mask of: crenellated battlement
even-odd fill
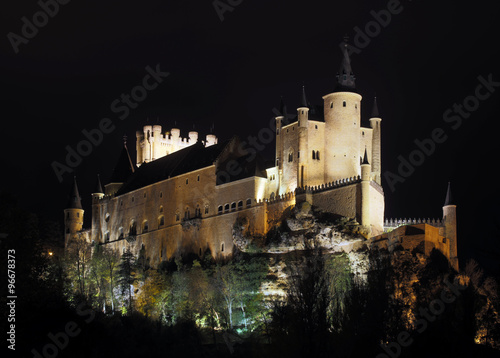
[[[444,227],[444,222],[440,219],[429,219],[431,218],[423,219],[407,218],[403,219],[399,218],[394,219],[384,219],[384,232],[387,232],[397,227],[406,225],[427,224],[436,227]]]
[[[323,184],[317,186],[313,186],[297,187],[294,194],[302,194],[306,193],[307,194],[316,193],[337,188],[344,187],[349,185],[356,184],[361,182],[361,177],[359,174],[358,176],[346,178]]]

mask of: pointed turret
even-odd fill
[[[128,178],[132,174],[134,173],[136,168],[132,161],[128,151],[127,144],[127,138],[125,135],[123,138],[124,142],[122,150],[120,156],[111,176],[110,182],[105,186],[105,190],[107,195],[111,195],[115,193]]]
[[[103,194],[104,192],[102,188],[101,179],[100,181],[100,176],[101,175],[97,174],[97,179],[95,188],[93,194]]]
[[[339,71],[337,74],[337,86],[336,91],[340,91],[355,92],[355,77],[352,71],[348,48],[348,38],[346,35],[342,44],[341,45],[341,49],[343,56]]]
[[[73,185],[70,196],[69,200],[66,206],[67,209],[82,209],[81,200],[78,189],[77,184],[76,177],[75,175]]]
[[[364,155],[361,165],[365,165],[368,164],[369,166],[367,151],[366,146],[365,148]]]
[[[83,224],[83,219],[84,211],[81,204],[81,200],[77,185],[76,178],[75,176],[73,186],[71,192],[69,201],[64,211],[65,237],[65,247],[67,247],[68,243],[72,237],[74,237],[78,232],[82,230]]]
[[[301,101],[300,107],[308,108],[309,107],[306,96],[305,90],[305,86],[303,84],[302,88]]]
[[[454,202],[453,197],[451,191],[451,185],[449,181],[448,184],[446,196],[444,206],[455,205]]]
[[[371,118],[378,118],[380,117],[378,107],[377,101],[377,97],[375,95],[373,105],[372,107]]]

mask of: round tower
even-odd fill
[[[370,194],[371,166],[368,161],[367,151],[365,150],[363,160],[361,164],[361,225],[371,231],[370,203]]]
[[[381,126],[381,119],[379,114],[377,102],[377,98],[374,97],[373,107],[370,119],[370,125],[373,130],[372,143],[372,169],[373,177],[374,181],[381,185]]]
[[[362,96],[353,92],[336,92],[324,96],[325,132],[325,149],[326,153],[325,174],[325,181],[328,182],[345,178],[357,176],[360,174],[360,134],[360,108]]]
[[[459,266],[457,250],[457,218],[456,209],[451,192],[451,186],[449,182],[448,185],[447,192],[443,210],[444,234],[449,244],[449,260],[452,267],[457,271],[459,270]]]
[[[298,128],[299,132],[298,135],[298,152],[297,185],[300,187],[304,187],[307,183],[307,168],[308,146],[308,129],[309,119],[308,115],[309,109],[305,93],[305,88],[306,87],[302,86],[302,92],[301,105],[297,108]]]
[[[74,177],[74,181],[69,200],[65,210],[64,208],[64,215],[65,237],[65,247],[67,247],[69,240],[75,236],[77,232],[81,231],[83,227],[83,219],[84,211],[82,207],[76,180],[76,177]]]
[[[142,147],[143,155],[143,159],[146,163],[151,161],[153,156],[152,149],[152,142],[153,140],[152,135],[153,131],[151,125],[146,125],[143,127],[144,137],[144,146]]]
[[[152,146],[151,150],[152,154],[152,160],[158,159],[164,155],[161,152],[161,148],[162,126],[160,125],[153,125],[152,130]]]
[[[345,38],[342,48],[343,58],[337,77],[336,91],[324,96],[325,142],[326,159],[325,172],[325,181],[328,182],[349,177],[354,177],[360,175],[360,121],[361,95],[355,93],[355,77],[352,71],[350,61],[347,45],[347,38]]]
[[[206,147],[217,144],[217,139],[215,135],[213,134],[208,134],[207,136],[206,134],[206,138],[205,147]]]
[[[101,225],[101,220],[99,206],[99,201],[105,196],[100,179],[99,173],[97,176],[97,180],[95,188],[91,195],[92,199],[92,222],[91,239],[97,242],[101,241],[99,236]]]
[[[188,134],[189,139],[189,143],[191,144],[195,144],[198,140],[198,132],[194,131],[190,131]]]
[[[141,146],[142,145],[144,145],[143,140],[144,142],[144,132],[138,131],[136,131],[136,164],[138,168],[144,161],[143,154],[143,150]]]
[[[283,143],[282,139],[283,135],[281,131],[282,131],[282,125],[285,118],[286,112],[286,108],[284,104],[283,97],[281,97],[280,102],[280,106],[279,115],[275,117],[276,125],[276,157],[275,164],[278,168],[279,172],[283,167]]]

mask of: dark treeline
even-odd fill
[[[61,244],[62,234],[57,224],[45,222],[19,208],[9,195],[2,194],[0,208],[1,253],[14,248],[16,255],[16,334],[15,351],[1,348],[16,357],[126,357],[387,357],[497,357],[500,339],[500,304],[497,280],[485,276],[476,263],[470,262],[461,274],[454,272],[443,255],[436,251],[426,258],[418,248],[411,252],[400,250],[390,255],[383,251],[369,251],[366,261],[366,273],[356,274],[351,271],[352,256],[326,253],[316,250],[292,253],[283,258],[287,282],[284,287],[277,275],[269,270],[271,260],[264,255],[238,253],[230,262],[216,263],[207,252],[201,259],[197,256],[180,258],[164,263],[157,269],[151,268],[143,252],[136,257],[128,252],[117,254],[99,246],[92,246],[76,240],[68,254],[53,249]],[[285,289],[286,296],[264,296],[259,289],[264,281]],[[7,256],[2,254],[2,273],[7,268]],[[8,312],[4,311],[3,322],[7,322]],[[1,304],[6,305],[5,293]]]

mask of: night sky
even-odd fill
[[[203,138],[213,124],[220,141],[236,134],[245,140],[267,126],[283,95],[289,113],[293,113],[299,104],[301,86],[305,84],[308,100],[313,104],[322,105],[322,96],[334,90],[335,78],[341,59],[339,44],[346,34],[355,48],[351,58],[358,92],[362,95],[362,125],[367,126],[375,93],[382,119],[382,171],[398,174],[399,158],[408,158],[417,147],[415,140],[426,142],[437,129],[441,139],[410,175],[391,189],[387,180],[383,179],[386,201],[386,217],[441,217],[447,182],[451,181],[459,217],[459,253],[462,259],[477,256],[488,269],[499,268],[500,246],[498,210],[499,190],[496,169],[499,159],[498,122],[500,118],[500,59],[498,53],[499,11],[480,2],[432,1],[302,1],[298,2],[234,0],[224,1],[70,1],[57,7],[49,0],[46,6],[53,16],[40,15],[43,6],[35,1],[17,1],[2,5],[0,25],[3,39],[0,43],[0,114],[2,130],[2,163],[1,188],[15,194],[22,206],[48,219],[61,221],[74,173],[66,173],[60,183],[51,165],[55,162],[66,164],[66,145],[74,148],[85,138],[82,131],[98,128],[103,118],[109,118],[114,128],[75,168],[88,226],[90,215],[90,195],[99,172],[105,184],[121,150],[123,135],[127,135],[132,158],[135,162],[135,132],[147,122],[163,124],[164,130],[179,126],[184,137],[194,127]],[[141,83],[148,73],[146,66],[169,73],[122,121],[112,103]],[[31,38],[20,41],[26,20],[40,24],[35,35],[24,29]],[[269,143],[262,153],[269,158],[274,157],[274,143]],[[476,91],[482,80],[490,83],[490,92],[484,84]],[[374,25],[376,16],[384,25]]]

